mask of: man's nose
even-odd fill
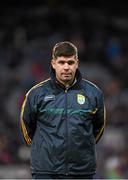
[[[67,63],[64,64],[64,69],[69,69],[69,64]]]

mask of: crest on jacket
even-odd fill
[[[82,94],[77,94],[77,102],[82,105],[83,104],[85,103],[85,96],[81,95]]]

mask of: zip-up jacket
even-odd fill
[[[78,69],[76,75],[75,81],[70,87],[66,88],[62,85],[56,81],[54,69],[51,72],[51,77],[45,81],[42,82],[31,88],[26,95],[25,99],[22,106],[21,115],[21,131],[26,143],[31,146],[31,169],[32,173],[57,174],[67,174],[71,175],[88,174],[94,174],[96,170],[96,154],[95,145],[99,140],[103,134],[105,123],[105,116],[104,99],[102,91],[98,87],[92,83],[88,81],[83,79]]]

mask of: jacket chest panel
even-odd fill
[[[52,94],[47,94],[41,98],[39,105],[38,112],[38,120],[44,123],[45,122],[49,125],[53,126],[58,123],[59,125],[60,121],[62,121],[67,118],[77,117],[77,119],[86,118],[86,116],[90,117],[91,118],[90,114],[93,110],[94,108],[92,105],[92,99],[86,96],[79,90],[70,90],[66,92],[63,92],[65,91],[58,93],[60,94],[55,95],[51,93]]]

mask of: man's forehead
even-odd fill
[[[77,58],[73,55],[73,56],[67,57],[61,56],[56,58],[58,59],[55,60],[60,61],[66,61],[64,62],[73,61],[77,61]]]

